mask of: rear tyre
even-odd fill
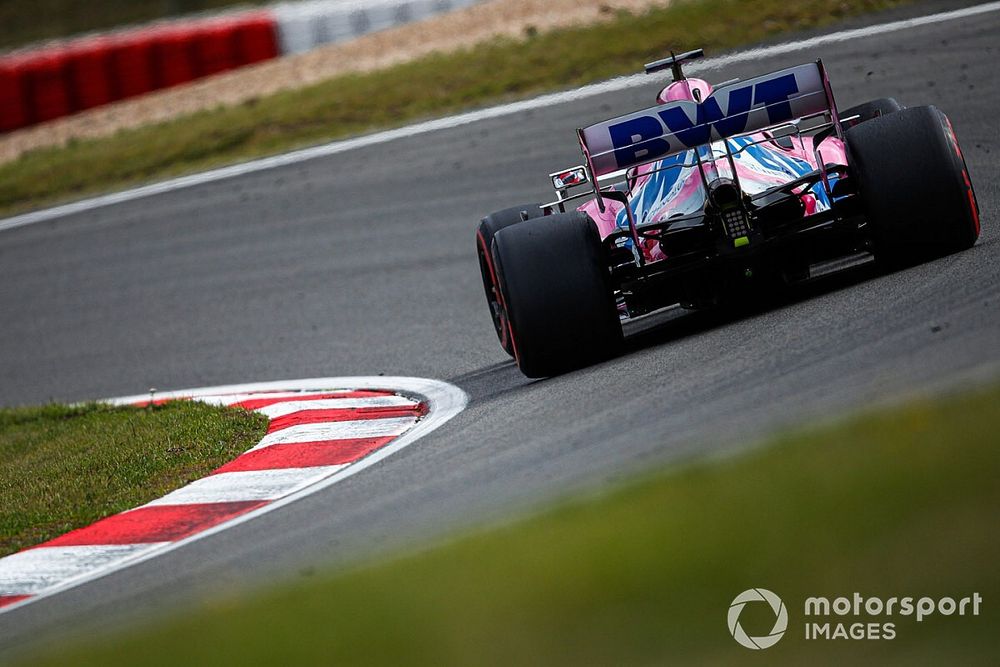
[[[849,128],[846,134],[851,163],[871,229],[876,258],[891,265],[905,265],[971,247],[979,236],[979,210],[967,168],[956,137],[947,117],[934,106],[907,108]]]
[[[615,305],[604,253],[596,226],[585,213],[572,212],[548,216],[525,225],[514,225],[499,231],[494,238],[492,254],[512,337],[511,341],[519,368],[528,377],[545,377],[575,369],[619,353],[623,340],[622,329]]]
[[[846,127],[853,127],[861,123],[883,116],[900,111],[903,107],[893,98],[878,98],[850,108],[845,111],[840,112],[840,118],[843,119],[856,115],[861,117],[847,123]]]
[[[476,243],[485,294],[496,334],[502,347],[510,356],[514,356],[513,348],[510,341],[509,328],[499,289],[496,282],[495,271],[492,264],[491,248],[494,236],[500,230],[528,219],[541,217],[543,213],[538,203],[532,203],[508,208],[491,214],[483,218],[477,230]]]

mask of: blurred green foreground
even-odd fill
[[[534,518],[465,536],[430,550],[347,572],[319,575],[248,597],[222,600],[122,637],[55,652],[34,664],[152,665],[289,664],[565,665],[711,663],[824,664],[994,664],[1000,649],[997,603],[1000,598],[1000,544],[996,529],[1000,506],[1000,385],[973,393],[918,401],[829,426],[788,434],[740,456],[657,473],[602,496],[570,500]],[[865,596],[964,597],[977,592],[984,598],[980,616],[884,617],[835,617],[830,622],[894,622],[895,639],[804,640],[803,604],[807,596],[852,597],[855,591]],[[757,586],[776,592],[788,606],[787,634],[772,648],[755,652],[739,646],[728,633],[727,611],[736,594]],[[750,603],[739,620],[750,636],[768,634],[776,618],[766,604]]]

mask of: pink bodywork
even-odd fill
[[[690,150],[673,157],[639,167],[634,182],[630,182],[629,199],[637,224],[665,221],[671,217],[691,214],[703,210],[707,198],[704,183],[720,178],[733,178],[724,141],[717,141],[701,148],[704,181],[695,166],[679,166],[669,170],[652,173],[663,166],[677,162],[693,164],[696,151]],[[744,137],[727,140],[733,153],[739,182],[744,192],[753,195],[786,183],[818,168],[812,137],[803,136],[791,137],[791,147],[779,145],[766,130]],[[595,222],[603,239],[628,226],[623,206],[620,202],[604,199],[605,211],[601,212],[595,198],[577,209],[588,214]],[[670,84],[656,98],[661,103],[679,100],[701,101],[713,92],[709,83],[699,79],[687,79]],[[822,141],[821,160],[827,164],[847,165],[845,146],[835,136]],[[829,202],[824,192],[807,187],[800,194],[807,216],[829,208]],[[643,243],[643,252],[647,261],[654,262],[665,258],[657,242]]]

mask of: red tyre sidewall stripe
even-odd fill
[[[497,272],[495,271],[492,259],[492,252],[487,254],[489,266],[492,274],[492,278],[496,287],[496,291],[506,314],[505,321],[512,350],[515,361],[519,363],[520,359],[517,344],[517,339],[512,322],[512,315],[510,311],[507,307],[502,288],[497,277]],[[477,236],[482,240],[481,234],[477,232]]]
[[[480,245],[481,251],[488,267],[495,294],[498,302],[504,314],[502,325],[506,327],[506,334],[511,346],[514,351],[514,356],[517,360],[517,354],[516,343],[510,323],[511,317],[504,298],[503,292],[498,280],[492,257],[491,248],[486,247],[485,239],[482,234],[481,231],[477,230],[477,241]],[[502,345],[506,341],[501,341]]]
[[[957,137],[950,119],[943,114],[948,130],[949,140],[962,168],[962,175],[964,183],[975,230],[975,234],[977,239],[981,231],[980,215],[978,205],[968,172],[967,165],[959,144]]]

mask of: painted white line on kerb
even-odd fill
[[[349,390],[340,390],[336,392],[278,392],[256,393],[241,393],[225,395],[199,397],[199,400],[210,405],[217,405],[224,406],[251,400],[274,399],[280,399],[294,397],[300,397],[307,398],[312,395],[325,394],[349,393]],[[140,402],[144,403],[150,399],[149,395],[146,395]]]
[[[254,449],[261,449],[270,445],[304,443],[338,439],[370,438],[396,436],[410,428],[417,422],[417,417],[397,417],[371,420],[357,420],[298,425],[272,432],[266,435]]]
[[[263,392],[279,392],[283,394],[333,393],[340,389],[381,389],[419,397],[427,406],[428,412],[416,425],[389,443],[355,462],[344,465],[327,467],[327,473],[336,468],[333,474],[292,492],[257,509],[175,542],[129,545],[121,550],[113,546],[32,549],[7,557],[6,562],[23,561],[24,567],[10,575],[17,578],[22,570],[37,573],[38,594],[0,609],[0,614],[7,613],[77,586],[99,579],[112,573],[159,556],[271,512],[333,485],[370,467],[408,446],[440,427],[464,409],[469,398],[461,389],[445,382],[414,377],[367,376],[278,381],[156,393],[157,399],[193,398],[243,394],[261,396]],[[89,568],[75,577],[71,569],[74,555],[83,552],[106,558],[106,564],[98,569]],[[116,405],[132,405],[149,400],[148,393],[104,401]],[[47,582],[63,580],[62,584],[48,589]],[[212,487],[211,492],[224,491],[221,487]],[[219,473],[217,477],[233,473]]]
[[[385,396],[350,399],[341,399],[290,401],[278,403],[273,405],[255,409],[255,411],[263,414],[272,420],[296,413],[336,409],[340,410],[384,408],[416,408],[417,402],[398,396]]]
[[[639,74],[622,77],[576,89],[416,124],[352,139],[344,140],[178,178],[137,188],[12,217],[0,221],[0,231],[54,219],[151,196],[254,173],[442,130],[549,106],[561,104],[648,84],[652,81],[647,75]],[[705,60],[687,67],[689,74],[851,40],[866,38],[913,28],[962,19],[1000,10],[1000,0],[971,7],[818,36],[812,38],[744,51]]]
[[[269,500],[276,499],[299,490],[345,467],[345,465],[303,467],[218,473],[195,481],[160,498],[148,503],[144,507],[167,505],[182,505]]]
[[[123,545],[89,545],[53,547],[42,549],[29,549],[7,556],[4,560],[4,568],[0,576],[0,590],[4,589],[8,583],[16,583],[20,592],[26,594],[40,593],[55,583],[92,571],[95,566],[106,569],[133,557],[138,553],[163,546],[167,543],[139,543]],[[4,612],[15,605],[3,608]]]

